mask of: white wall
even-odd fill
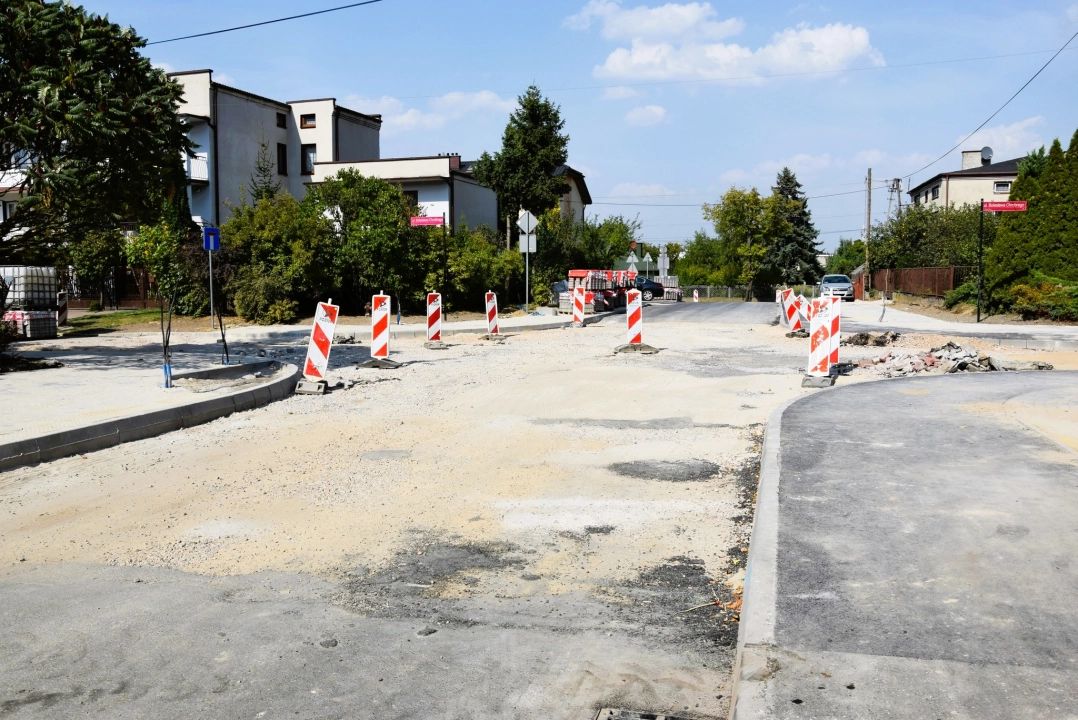
[[[212,78],[212,72],[208,71],[172,76],[173,79],[184,87],[184,96],[179,112],[208,118],[212,116],[210,89]]]
[[[218,85],[216,106],[217,114],[217,180],[219,184],[219,205],[218,224],[224,223],[233,214],[228,205],[237,206],[243,201],[250,203],[250,190],[254,167],[260,147],[260,139],[264,136],[272,162],[276,163],[276,146],[278,142],[287,142],[288,130],[276,127],[276,116],[278,112],[288,112],[287,106],[257,99],[230,91]],[[293,173],[290,157],[289,172]],[[211,173],[211,186],[214,179]],[[241,195],[240,185],[244,188]]]
[[[333,113],[335,104],[333,100],[291,102],[288,134],[290,141],[289,174],[289,188],[292,195],[297,198],[302,198],[306,193],[306,184],[313,181],[314,176],[301,174],[301,146],[307,144],[316,144],[317,162],[332,162],[334,157],[334,144]],[[315,114],[316,128],[301,128],[301,116]],[[295,161],[295,171],[291,168]]]
[[[951,206],[960,207],[967,204],[978,205],[982,199],[986,201],[1000,201],[1009,199],[1009,192],[995,193],[995,182],[1008,182],[1013,183],[1017,176],[999,176],[990,178],[960,177],[942,178],[940,182],[940,193],[938,199],[932,199],[932,186],[928,186],[929,197],[927,204],[932,207],[942,207]],[[920,203],[925,205],[924,194],[925,190],[921,189]]]
[[[449,177],[449,157],[435,157],[434,158],[394,159],[363,162],[345,162],[316,166],[314,178],[307,178],[312,182],[322,182],[342,169],[354,168],[364,176],[386,179],[411,178]]]
[[[438,217],[445,215],[448,223],[450,216],[450,197],[448,184],[444,180],[418,183],[402,182],[401,186],[403,191],[418,191],[420,215]]]

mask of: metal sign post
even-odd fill
[[[212,262],[213,252],[220,251],[220,234],[219,229],[211,227],[207,227],[203,229],[204,235],[204,249],[208,252],[209,268],[209,291],[210,305],[211,329],[216,329],[216,325],[214,313],[213,280],[213,266]]]
[[[538,225],[538,220],[530,211],[525,211],[518,220],[518,226],[523,233],[520,242],[520,251],[525,253],[526,259],[526,270],[525,309],[525,313],[530,305],[530,253],[536,252],[536,233]]]
[[[650,264],[653,260],[653,259],[649,252],[644,255],[643,260],[646,264],[646,268],[645,275],[650,278]]]

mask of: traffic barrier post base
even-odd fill
[[[441,341],[429,341],[424,343],[424,347],[429,350],[444,350],[448,349],[448,345]]]
[[[480,339],[486,340],[497,341],[504,341],[507,336],[502,334],[496,333],[488,333],[480,336]]]
[[[327,391],[327,383],[324,381],[318,381],[300,380],[297,384],[295,390],[295,394],[308,395],[324,395]]]
[[[619,346],[615,349],[614,353],[627,353],[650,354],[655,354],[659,352],[659,350],[647,344],[639,343],[634,344],[627,344]]]
[[[585,323],[581,322],[573,322],[571,326],[573,328],[581,328],[585,327]]]
[[[835,385],[836,375],[816,376],[805,375],[801,384],[802,388],[827,388]]]
[[[381,358],[372,358],[362,364],[359,366],[365,368],[386,369],[397,369],[403,366],[402,364],[393,360]]]

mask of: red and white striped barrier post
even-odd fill
[[[442,298],[440,293],[428,293],[427,298],[427,340],[424,346],[428,349],[446,349],[447,347],[441,337],[442,303]]]
[[[831,374],[833,334],[832,315],[840,309],[834,305],[828,297],[811,300],[810,339],[810,350],[806,376],[802,382],[802,387],[829,387],[834,385],[834,378]]]
[[[830,321],[831,325],[830,332],[831,351],[830,358],[831,365],[839,365],[840,338],[841,334],[841,319],[842,299],[838,297],[829,298],[831,305]]]
[[[498,312],[497,295],[489,290],[485,295],[486,315],[487,318],[488,332],[486,336],[489,339],[496,339],[499,335]]]
[[[57,295],[57,312],[56,323],[58,327],[67,324],[68,320],[68,296],[66,291],[60,290]]]
[[[626,311],[628,340],[627,344],[618,347],[614,352],[633,352],[651,354],[659,352],[653,347],[642,342],[642,296],[641,291],[634,289],[626,291],[627,302]]]
[[[780,321],[782,325],[788,328],[791,326],[791,317],[792,319],[791,307],[793,299],[793,293],[792,289],[786,289],[778,292],[777,297],[777,302],[779,303],[780,315]]]
[[[695,289],[693,291],[693,302],[698,304],[699,300],[699,291]]]
[[[576,287],[573,292],[573,325],[576,327],[583,327],[584,323],[585,309],[585,292],[583,287]]]
[[[391,298],[382,294],[372,296],[371,349],[371,359],[364,363],[363,367],[384,368],[397,368],[401,364],[389,359]]]
[[[308,347],[308,351],[303,370],[304,380],[297,385],[296,392],[300,394],[323,394],[326,390],[325,378],[336,325],[339,314],[339,307],[331,304],[332,300],[326,303],[318,303]]]

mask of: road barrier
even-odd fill
[[[427,342],[441,342],[441,336],[442,302],[440,293],[429,293],[427,296]]]
[[[573,290],[573,324],[577,327],[584,327],[585,303],[585,291],[583,287],[578,287]]]
[[[386,295],[375,295],[372,299],[372,322],[371,357],[378,359],[389,359],[389,342],[390,338],[389,323],[391,308],[391,298]]]
[[[485,295],[487,323],[488,325],[488,334],[494,336],[499,334],[497,297],[495,293],[488,291]]]
[[[626,313],[627,319],[628,341],[628,345],[638,345],[642,344],[642,304],[640,291],[636,290],[629,290],[627,293],[627,308]]]
[[[838,364],[841,321],[841,298],[820,298],[812,301],[810,313],[810,348],[807,375],[817,377],[825,377],[831,375],[831,364]]]
[[[69,312],[68,309],[68,293],[62,290],[57,293],[57,312],[56,323],[58,327],[67,324]]]
[[[331,299],[329,303],[318,303],[309,343],[307,356],[303,371],[304,377],[312,382],[324,381],[327,370],[331,347],[339,312],[339,307],[331,304]]]
[[[698,304],[699,300],[699,291],[694,289],[693,292],[693,302]]]

